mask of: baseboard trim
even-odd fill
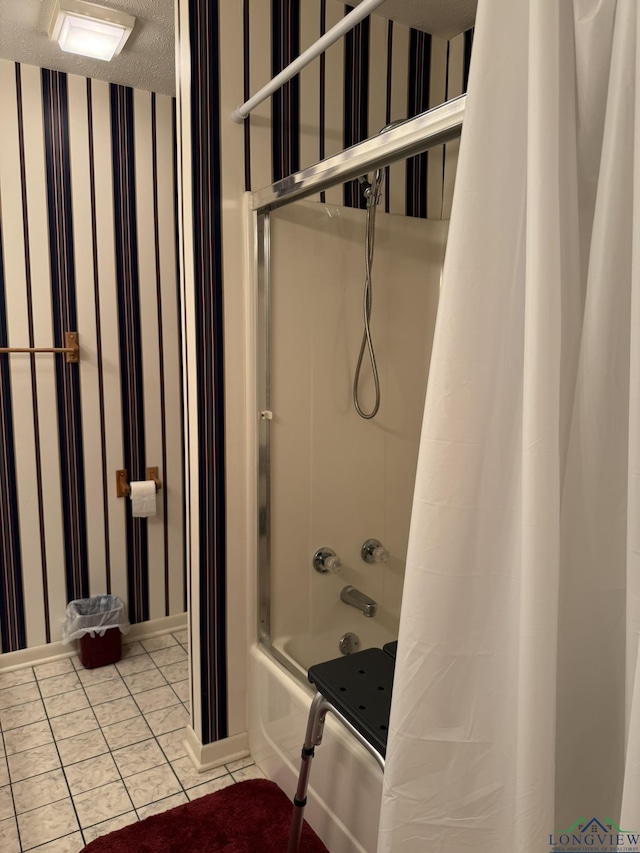
[[[44,662],[72,657],[77,653],[77,641],[67,644],[57,641],[49,644],[6,653],[0,654],[0,672],[5,672]],[[157,636],[187,627],[187,614],[183,613],[134,624],[126,634],[125,642],[137,641]]]
[[[197,771],[202,773],[220,766],[245,757],[250,754],[248,732],[244,732],[209,744],[203,745],[193,728],[186,726],[184,746]]]

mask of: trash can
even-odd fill
[[[63,629],[63,642],[68,643],[75,639],[80,640],[80,657],[83,667],[89,669],[103,666],[117,662],[121,657],[121,636],[128,631],[130,626],[126,617],[124,604],[117,596],[107,595],[100,595],[85,599],[75,600],[69,603],[66,610],[66,617]]]

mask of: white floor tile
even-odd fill
[[[127,813],[106,821],[84,829],[83,834],[87,844],[99,837],[115,831],[138,821],[137,815],[135,811],[131,811]]]
[[[178,662],[187,662],[187,654],[183,648],[177,644],[170,648],[162,649],[150,653],[150,656],[158,667],[163,667]]]
[[[228,771],[224,765],[202,773],[198,772],[189,757],[185,756],[172,762],[173,769],[185,789],[191,788],[203,783],[226,775]]]
[[[37,699],[17,706],[4,709],[0,712],[0,722],[4,732],[19,727],[46,719],[45,707],[41,699]]]
[[[0,788],[0,822],[9,819],[15,815],[13,798],[11,788],[8,784]]]
[[[8,672],[0,672],[0,690],[11,687],[34,681],[35,677],[32,667],[26,667],[24,668],[15,670]]]
[[[145,650],[143,646],[140,642],[135,642],[131,643],[123,644],[122,649],[122,659],[133,657],[139,654],[145,653]]]
[[[169,685],[149,690],[136,694],[135,700],[141,711],[145,714],[149,712],[162,709],[176,704],[180,701],[177,695]]]
[[[82,668],[77,671],[78,676],[82,685],[87,686],[95,685],[120,677],[115,665],[111,664],[106,666],[89,669]]]
[[[52,661],[47,663],[40,664],[34,667],[35,677],[40,680],[75,671],[70,657],[56,661]]]
[[[181,785],[168,763],[126,778],[124,781],[135,807],[138,808],[181,792]]]
[[[81,734],[59,741],[57,744],[63,766],[70,765],[99,755],[108,751],[107,744],[103,735],[100,730],[93,731]]]
[[[40,746],[53,742],[53,737],[49,723],[45,720],[37,722],[4,732],[5,754],[10,755]]]
[[[39,682],[39,687],[43,698],[63,694],[80,687],[80,682],[76,672],[69,672],[64,674],[52,677]]]
[[[23,780],[12,785],[16,813],[20,814],[69,797],[69,792],[62,768],[58,769]]]
[[[188,789],[186,793],[190,801],[192,801],[203,796],[213,793],[236,783],[230,773],[217,779],[207,782],[204,784]]]
[[[137,717],[107,726],[102,730],[111,750],[115,750],[122,747],[131,745],[150,738],[152,733],[144,718],[141,715]]]
[[[47,714],[50,719],[89,707],[89,703],[83,689],[77,689],[69,692],[54,696],[48,697],[44,700],[44,704]]]
[[[116,781],[74,796],[73,800],[80,824],[83,829],[130,812],[132,808],[131,800],[122,781]]]
[[[182,729],[188,725],[190,720],[189,714],[183,706],[180,704],[163,709],[151,712],[145,715],[148,724],[155,735],[160,735],[175,730]]]
[[[129,658],[121,660],[116,666],[120,675],[125,676],[145,671],[149,669],[154,669],[155,665],[151,657],[145,651],[145,653]]]
[[[55,744],[48,744],[40,747],[12,755],[7,758],[10,776],[12,784],[30,777],[48,772],[61,766]]]
[[[184,646],[188,644],[188,630],[186,629],[180,630],[182,631],[173,632],[173,636],[178,642]]]
[[[186,749],[184,744],[185,736],[185,732],[182,728],[178,730],[157,736],[157,741],[168,759],[171,761],[186,755]]]
[[[120,677],[116,679],[112,679],[108,681],[93,685],[87,685],[85,688],[86,694],[92,706],[96,706],[105,702],[111,701],[130,695],[127,687]]]
[[[142,640],[141,643],[144,648],[147,652],[151,652],[177,645],[177,640],[169,633],[157,637],[153,637],[146,640]]]
[[[18,821],[21,843],[25,851],[42,844],[62,837],[75,831],[79,828],[71,800],[67,799],[35,809],[18,816]]]
[[[154,737],[136,744],[119,749],[113,752],[113,757],[123,778],[152,768],[166,763],[166,758]]]
[[[233,762],[226,764],[227,770],[232,773],[249,766],[255,763],[250,755],[243,758],[239,759]]]
[[[161,667],[160,670],[163,675],[169,683],[187,680],[189,677],[189,669],[188,660],[186,659]]]
[[[85,847],[82,834],[79,831],[72,834],[45,844],[36,848],[35,853],[78,853]]]
[[[10,708],[15,706],[34,701],[40,698],[40,694],[36,682],[29,682],[6,688],[0,689],[0,709]]]
[[[98,722],[92,708],[86,708],[53,718],[50,722],[54,737],[58,741],[80,734],[92,731],[98,728]]]
[[[267,777],[257,765],[253,764],[253,765],[237,770],[232,774],[234,779],[236,782],[245,781],[249,779],[264,779]]]
[[[184,681],[176,682],[171,685],[171,687],[178,697],[182,702],[186,702],[190,700],[189,680]]]
[[[120,781],[120,774],[110,753],[104,754],[67,766],[64,770],[72,796],[100,787],[111,782]]]
[[[159,670],[154,667],[155,669],[124,676],[124,682],[132,695],[136,695],[141,692],[166,685],[167,681]]]
[[[189,802],[185,793],[179,793],[174,795],[142,807],[137,810],[139,819],[143,820],[156,814],[158,814]]]
[[[16,820],[14,817],[0,821],[0,850],[4,853],[21,853],[21,850],[18,833]]]
[[[95,714],[101,726],[104,727],[115,724],[139,715],[140,710],[134,701],[130,696],[99,704],[94,709]]]

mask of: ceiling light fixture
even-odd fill
[[[136,18],[122,12],[82,0],[56,0],[54,11],[49,31],[50,40],[57,41],[63,51],[108,61],[119,54],[132,31]]]

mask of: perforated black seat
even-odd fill
[[[384,771],[395,658],[381,649],[367,649],[362,651],[333,660],[314,665],[309,669],[308,679],[317,688],[309,713],[306,733],[301,755],[301,763],[296,792],[293,799],[293,811],[287,853],[298,853],[312,759],[315,755],[315,749],[321,744],[326,714],[330,712],[373,756]]]
[[[380,649],[367,649],[353,654],[312,666],[308,674],[309,680],[317,689],[360,733],[370,743],[384,756],[386,751],[394,668],[394,659]]]
[[[395,661],[397,654],[398,641],[394,641],[388,643],[383,646],[383,651],[391,656]]]

